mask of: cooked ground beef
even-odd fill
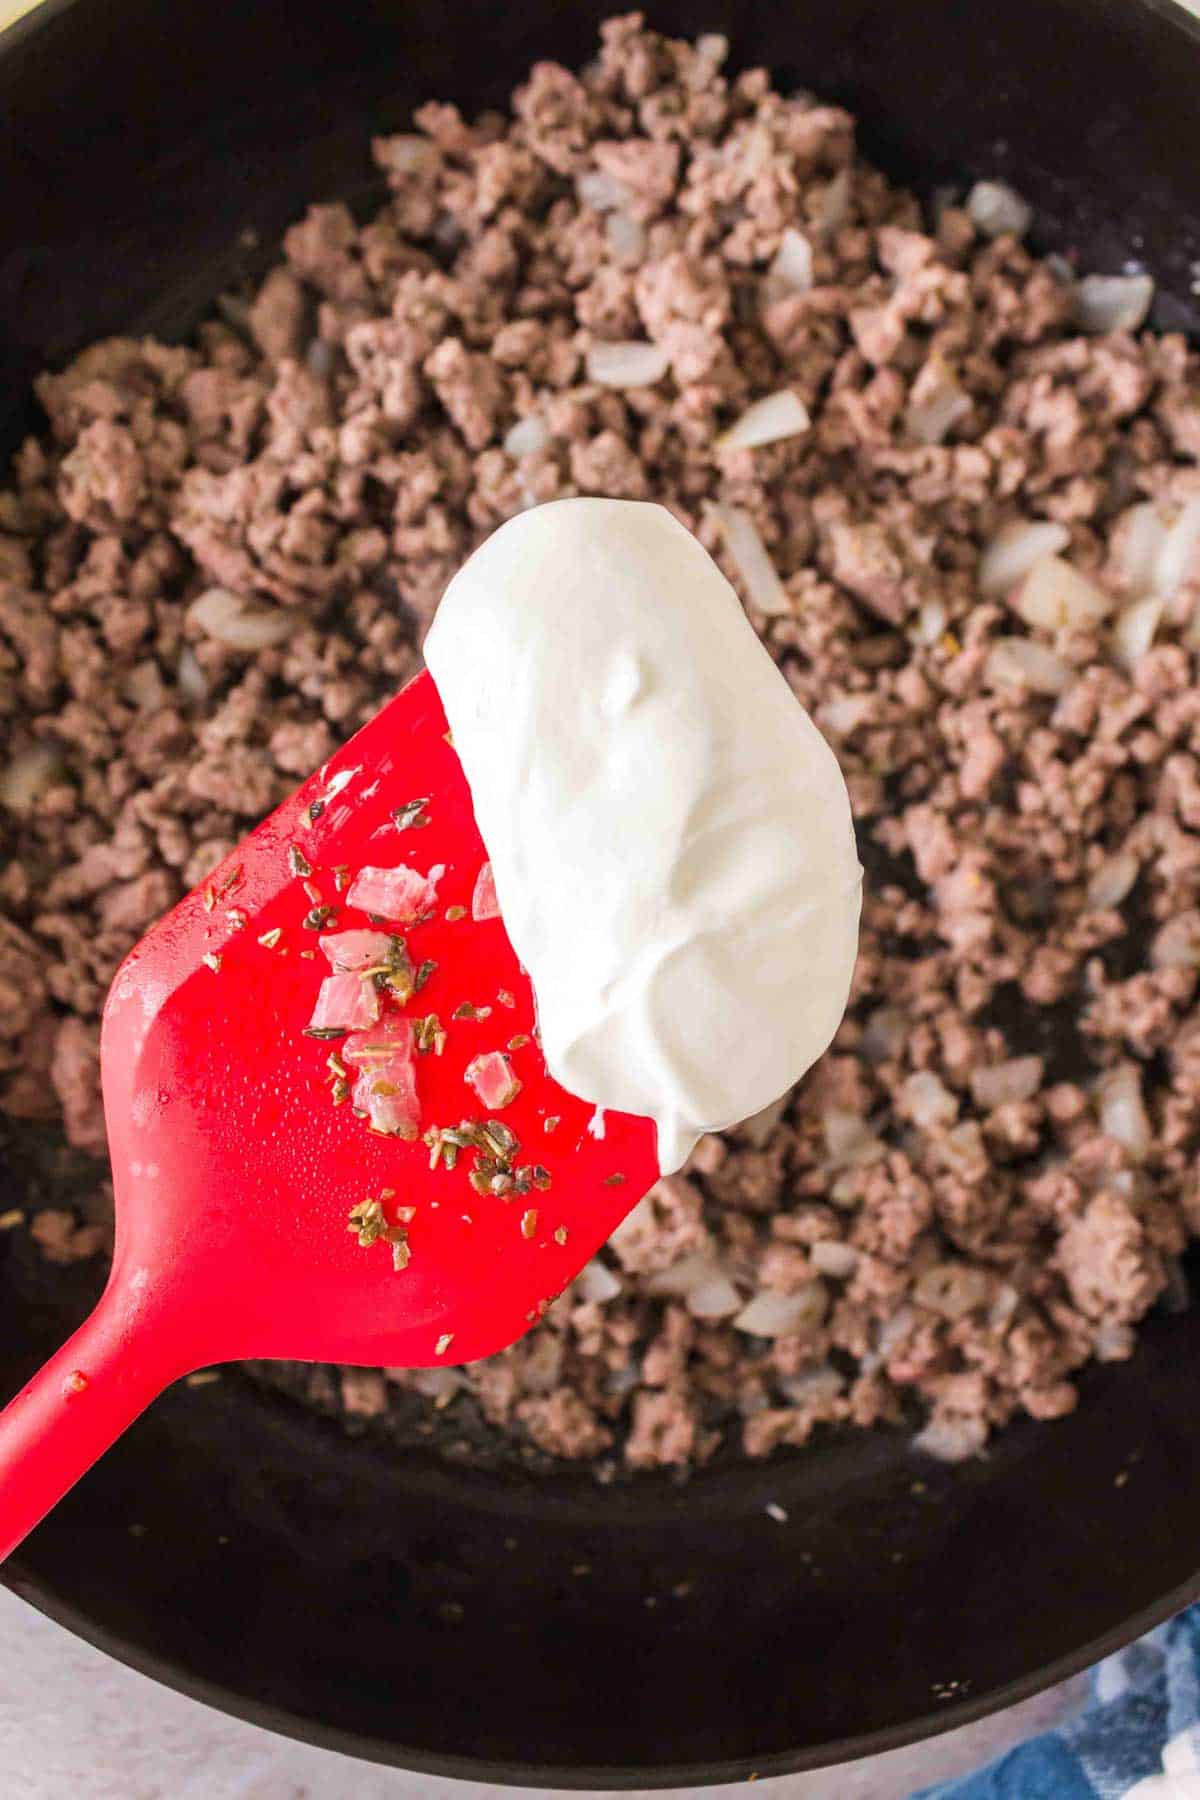
[[[23,446],[0,504],[0,711],[6,730],[0,894],[0,1104],[19,1119],[61,1119],[74,1145],[101,1149],[97,1017],[114,966],[140,933],[418,666],[420,637],[452,572],[487,532],[529,504],[582,491],[659,499],[723,559],[773,657],[834,744],[849,782],[869,881],[852,1007],[830,1053],[794,1095],[739,1131],[702,1143],[686,1172],[660,1184],[535,1332],[487,1365],[425,1372],[297,1371],[312,1401],[380,1425],[413,1409],[462,1409],[550,1455],[647,1465],[697,1462],[725,1443],[758,1457],[832,1422],[868,1426],[916,1404],[936,1454],[966,1455],[1019,1410],[1047,1419],[1075,1405],[1074,1374],[1090,1359],[1128,1356],[1137,1319],[1180,1286],[1177,1259],[1200,1220],[1200,1033],[1194,1001],[1200,944],[1200,699],[1191,619],[1200,591],[1195,543],[1147,640],[1129,649],[1099,616],[1032,625],[1014,606],[1015,580],[982,580],[981,555],[1005,526],[1037,520],[1107,609],[1139,597],[1144,534],[1200,493],[1200,366],[1180,336],[1079,334],[1071,270],[1033,258],[1015,235],[983,236],[964,207],[944,201],[934,217],[855,156],[853,121],[838,108],[775,92],[763,70],[726,78],[724,40],[672,43],[624,17],[605,26],[599,58],[581,75],[539,63],[502,117],[431,105],[374,150],[391,196],[366,225],[339,204],[313,207],[256,294],[229,297],[190,347],[108,340],[37,384],[48,428]],[[749,514],[783,583],[783,607],[759,613],[718,536],[717,500]],[[752,451],[717,443],[751,401],[787,387],[809,408],[811,428]],[[649,387],[603,387],[586,374],[592,346],[628,340],[659,348],[670,369]],[[52,1211],[33,1228],[51,1258],[96,1254],[97,1228]]]

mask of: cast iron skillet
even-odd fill
[[[1133,1362],[1091,1372],[1077,1414],[1050,1427],[1015,1426],[985,1459],[953,1471],[919,1461],[899,1434],[850,1437],[770,1465],[601,1489],[584,1476],[541,1480],[468,1474],[376,1452],[239,1379],[167,1395],[11,1561],[4,1579],[39,1607],[138,1668],[230,1711],[355,1754],[452,1775],[570,1786],[688,1785],[791,1770],[864,1754],[966,1721],[1066,1675],[1156,1622],[1200,1593],[1200,1311],[1152,1319]],[[29,378],[100,334],[134,327],[184,335],[238,265],[246,226],[267,245],[310,198],[369,194],[368,131],[399,126],[423,97],[499,103],[532,60],[587,58],[604,0],[461,0],[453,7],[369,0],[59,0],[0,40],[0,453],[26,428]],[[866,147],[893,174],[923,186],[1001,171],[1038,206],[1037,240],[1107,270],[1138,256],[1160,279],[1159,325],[1193,325],[1200,191],[1194,136],[1198,27],[1175,7],[1135,0],[756,0],[662,0],[653,21],[672,31],[730,30],[739,61],[761,61],[861,113]],[[6,1396],[84,1310],[93,1273],[48,1273],[17,1236],[7,1239],[0,1314],[0,1383]],[[10,1160],[2,1206],[29,1198],[47,1159],[17,1176]]]

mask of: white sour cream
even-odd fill
[[[445,707],[492,866],[505,927],[535,989],[543,1053],[554,1078],[582,1099],[656,1120],[660,1168],[677,1169],[701,1134],[738,1123],[784,1093],[825,1050],[844,1012],[857,948],[861,879],[846,788],[834,756],[758,641],[731,586],[696,540],[661,506],[603,499],[571,499],[532,508],[496,531],[449,584],[426,643],[426,658]]]

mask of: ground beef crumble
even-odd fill
[[[468,1370],[297,1372],[310,1399],[369,1428],[402,1407],[464,1412],[548,1455],[648,1467],[803,1444],[818,1426],[925,1416],[924,1445],[944,1457],[970,1454],[1016,1412],[1049,1419],[1071,1409],[1082,1364],[1131,1354],[1134,1325],[1161,1296],[1179,1301],[1179,1255],[1200,1221],[1195,1159],[1200,1142],[1200,701],[1191,618],[1200,590],[1194,555],[1153,642],[1124,663],[1094,623],[1038,634],[980,580],[981,550],[1016,519],[1058,524],[1065,558],[1117,604],[1132,598],[1129,544],[1140,503],[1172,509],[1200,494],[1200,365],[1179,336],[1076,334],[1070,280],[1009,235],[988,239],[952,201],[933,217],[855,156],[853,121],[840,109],[776,93],[762,70],[725,76],[725,41],[669,42],[627,16],[604,26],[599,57],[582,75],[538,63],[503,118],[433,104],[374,149],[390,198],[365,226],[340,204],[313,206],[257,292],[230,296],[189,347],[110,339],[37,384],[48,430],[22,447],[0,506],[0,705],[7,745],[0,797],[0,1106],[15,1120],[61,1120],[76,1147],[102,1150],[96,1023],[112,969],[140,933],[418,666],[420,640],[447,580],[480,538],[526,505],[579,491],[659,499],[727,563],[709,501],[745,509],[782,577],[787,610],[750,619],[835,748],[851,789],[867,876],[862,948],[850,1010],[829,1054],[795,1094],[740,1130],[703,1142],[685,1173],[660,1183],[538,1329],[503,1355]],[[716,442],[751,401],[786,386],[809,408],[811,429],[751,452]],[[661,349],[670,372],[650,388],[604,388],[586,376],[591,345],[634,338]],[[32,1230],[52,1260],[98,1254],[104,1227],[47,1209]],[[1052,655],[1054,682],[995,680],[993,647],[1015,635]],[[780,281],[785,232],[808,245],[809,283]]]

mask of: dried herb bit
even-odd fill
[[[527,1046],[531,1041],[529,1036],[525,1034],[517,1034],[508,1041],[506,1048],[511,1052],[518,1050]]]
[[[204,889],[203,902],[206,911],[210,912],[215,908],[216,900],[216,893],[214,888],[211,883]]]
[[[560,1225],[554,1232],[554,1241],[560,1246],[565,1246],[568,1240],[568,1231],[566,1227]]]
[[[333,875],[335,890],[338,894],[342,893],[348,885],[350,874],[349,865],[341,864],[333,866]]]
[[[459,905],[454,905],[446,909],[445,918],[447,922],[458,922],[466,916],[467,910],[465,906]]]
[[[288,847],[287,857],[289,870],[295,877],[306,878],[312,875],[312,867],[301,848],[297,844],[293,844]]]
[[[231,929],[237,931],[244,930],[248,922],[248,917],[244,909],[235,907],[227,910],[225,915]]]
[[[332,1103],[336,1107],[344,1104],[350,1099],[351,1089],[347,1079],[339,1078],[332,1083],[331,1094]]]
[[[419,966],[413,979],[413,993],[419,992],[437,969],[437,962],[431,959],[426,959]]]
[[[514,1008],[516,1003],[515,998],[511,992],[502,988],[497,993],[497,1002],[501,1005],[510,1009]]]
[[[261,935],[257,940],[258,944],[269,949],[273,949],[279,944],[282,934],[281,928],[275,926]]]
[[[448,1350],[453,1341],[454,1333],[444,1333],[438,1339],[435,1348],[435,1354],[440,1357]]]
[[[364,979],[373,978],[380,991],[390,992],[403,1006],[412,996],[418,986],[411,959],[403,936],[395,934],[390,937],[386,960],[382,963],[361,972]]]
[[[542,1164],[534,1164],[532,1168],[532,1185],[540,1191],[547,1191],[551,1185],[551,1177],[549,1172]]]
[[[520,1226],[521,1234],[526,1239],[532,1239],[536,1232],[538,1223],[538,1209],[528,1209],[521,1215]]]
[[[543,1129],[546,1134],[552,1134],[558,1127],[561,1121],[560,1116],[556,1115],[551,1115],[544,1118],[543,1123]]]
[[[188,1388],[194,1389],[218,1383],[222,1379],[219,1371],[214,1369],[195,1371],[187,1376],[185,1384]]]
[[[492,1119],[484,1122],[479,1128],[480,1137],[496,1158],[501,1160],[510,1159],[520,1149],[520,1142],[514,1131],[502,1121]]]
[[[413,1028],[415,1048],[418,1053],[426,1054],[431,1051],[437,1055],[441,1055],[445,1046],[447,1035],[436,1013],[413,1020]]]
[[[205,965],[215,973],[220,971],[222,964],[222,957],[218,953],[208,952],[203,955],[201,959]]]
[[[622,1185],[626,1182],[627,1177],[622,1172],[614,1172],[604,1179],[602,1185],[606,1187],[614,1187]]]
[[[398,830],[421,829],[431,823],[425,815],[425,809],[429,803],[429,796],[412,800],[393,811],[393,820]]]
[[[323,903],[314,906],[302,921],[303,928],[312,931],[321,931],[336,921],[336,910],[328,904]]]
[[[326,1061],[326,1066],[332,1078],[342,1080],[348,1080],[349,1072],[336,1051],[330,1053]]]
[[[222,897],[226,896],[238,888],[244,882],[244,865],[238,864],[230,873],[221,884],[219,891]]]
[[[307,879],[303,884],[305,894],[314,905],[321,903],[323,899],[322,892],[315,882]]]
[[[21,1208],[12,1208],[0,1214],[0,1231],[10,1231],[24,1223],[26,1215]]]
[[[368,1248],[380,1239],[387,1228],[387,1223],[381,1202],[377,1199],[369,1198],[356,1204],[350,1211],[347,1229],[356,1235],[359,1247]]]
[[[325,809],[325,802],[320,799],[316,799],[307,806],[300,815],[300,823],[302,827],[311,828],[320,817]]]
[[[485,1020],[491,1016],[492,1010],[490,1006],[476,1006],[469,1002],[464,1002],[457,1007],[452,1015],[453,1019],[476,1020]]]
[[[302,1034],[311,1038],[322,1041],[333,1040],[346,1036],[349,1028],[345,1026],[338,1026],[316,1027],[309,1026],[304,1028]]]
[[[391,1241],[394,1272],[401,1272],[406,1269],[411,1259],[411,1250],[406,1237],[394,1237]]]

